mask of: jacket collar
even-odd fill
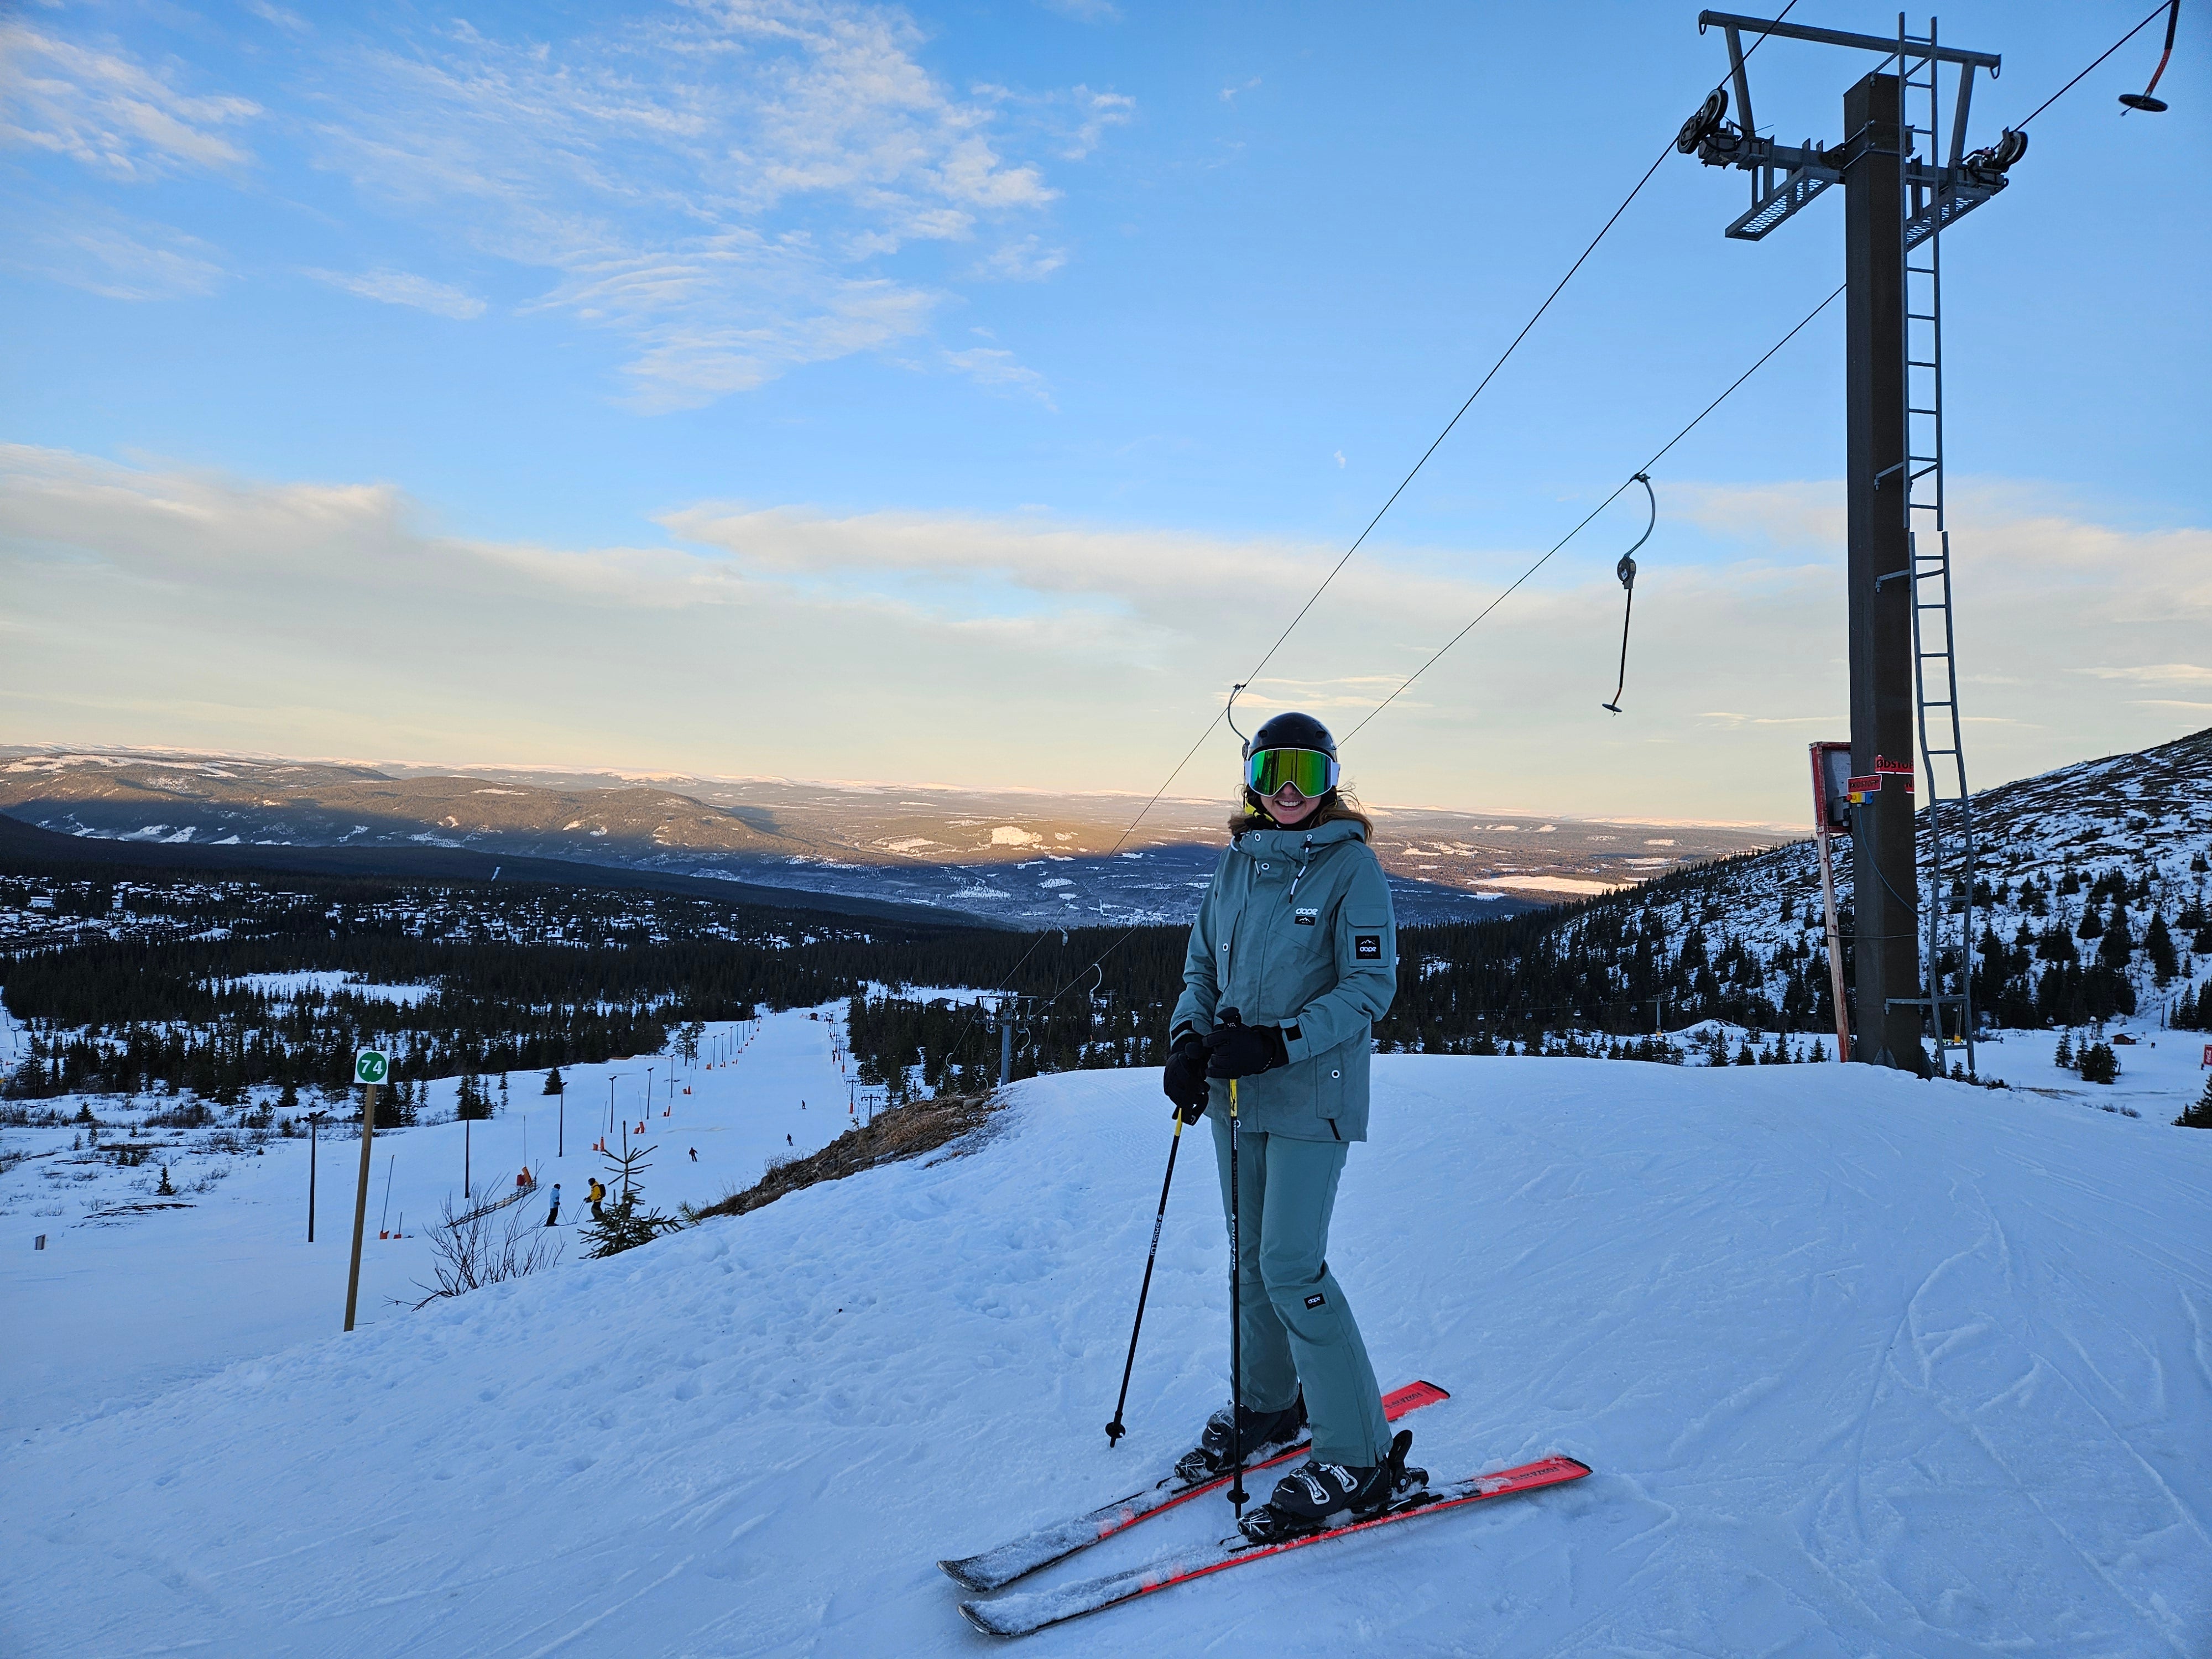
[[[1240,832],[1232,838],[1232,848],[1249,855],[1296,858],[1310,846],[1315,850],[1346,841],[1364,841],[1364,835],[1359,824],[1351,819],[1336,819],[1310,829],[1255,828]]]

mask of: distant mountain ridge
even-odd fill
[[[1161,799],[1136,824],[1141,798],[694,778],[642,782],[613,775],[495,768],[464,772],[213,755],[19,747],[0,750],[0,812],[63,835],[183,845],[442,848],[725,877],[794,890],[957,909],[1019,924],[1186,920],[1225,836],[1226,800]],[[1563,896],[1602,891],[1683,864],[1771,844],[1774,832],[1753,827],[1605,823],[1531,815],[1376,808],[1377,847],[1409,919],[1508,915]]]

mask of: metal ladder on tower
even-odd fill
[[[1963,1049],[1967,1073],[1976,1070],[1972,986],[1976,845],[1971,793],[1967,784],[1960,712],[1944,466],[1940,231],[1956,210],[1936,188],[1907,182],[1900,190],[1902,288],[1905,307],[1905,514],[1918,739],[1927,778],[1922,1000],[1936,1038],[1939,1068],[1948,1054]],[[1904,149],[1908,157],[1923,137],[1931,165],[1942,162],[1935,20],[1924,42],[1908,38],[1900,15],[1898,54]],[[1924,99],[1925,125],[1913,121],[1915,99]]]

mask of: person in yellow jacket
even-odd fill
[[[607,1189],[595,1176],[591,1179],[587,1189],[587,1198],[594,1219],[603,1222],[605,1218],[601,1206],[607,1194]]]

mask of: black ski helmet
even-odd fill
[[[1254,752],[1275,748],[1306,749],[1325,753],[1333,759],[1338,758],[1334,738],[1322,724],[1308,714],[1297,712],[1286,712],[1273,717],[1260,726],[1245,745],[1243,757],[1248,759]]]
[[[1334,738],[1322,723],[1304,713],[1286,712],[1273,717],[1260,726],[1244,745],[1243,758],[1248,761],[1253,754],[1270,749],[1299,749],[1320,751],[1335,761],[1337,753]],[[1267,808],[1267,801],[1246,782],[1242,792],[1247,810],[1270,823],[1275,823]],[[1337,787],[1332,787],[1317,799],[1326,804],[1337,797]]]

